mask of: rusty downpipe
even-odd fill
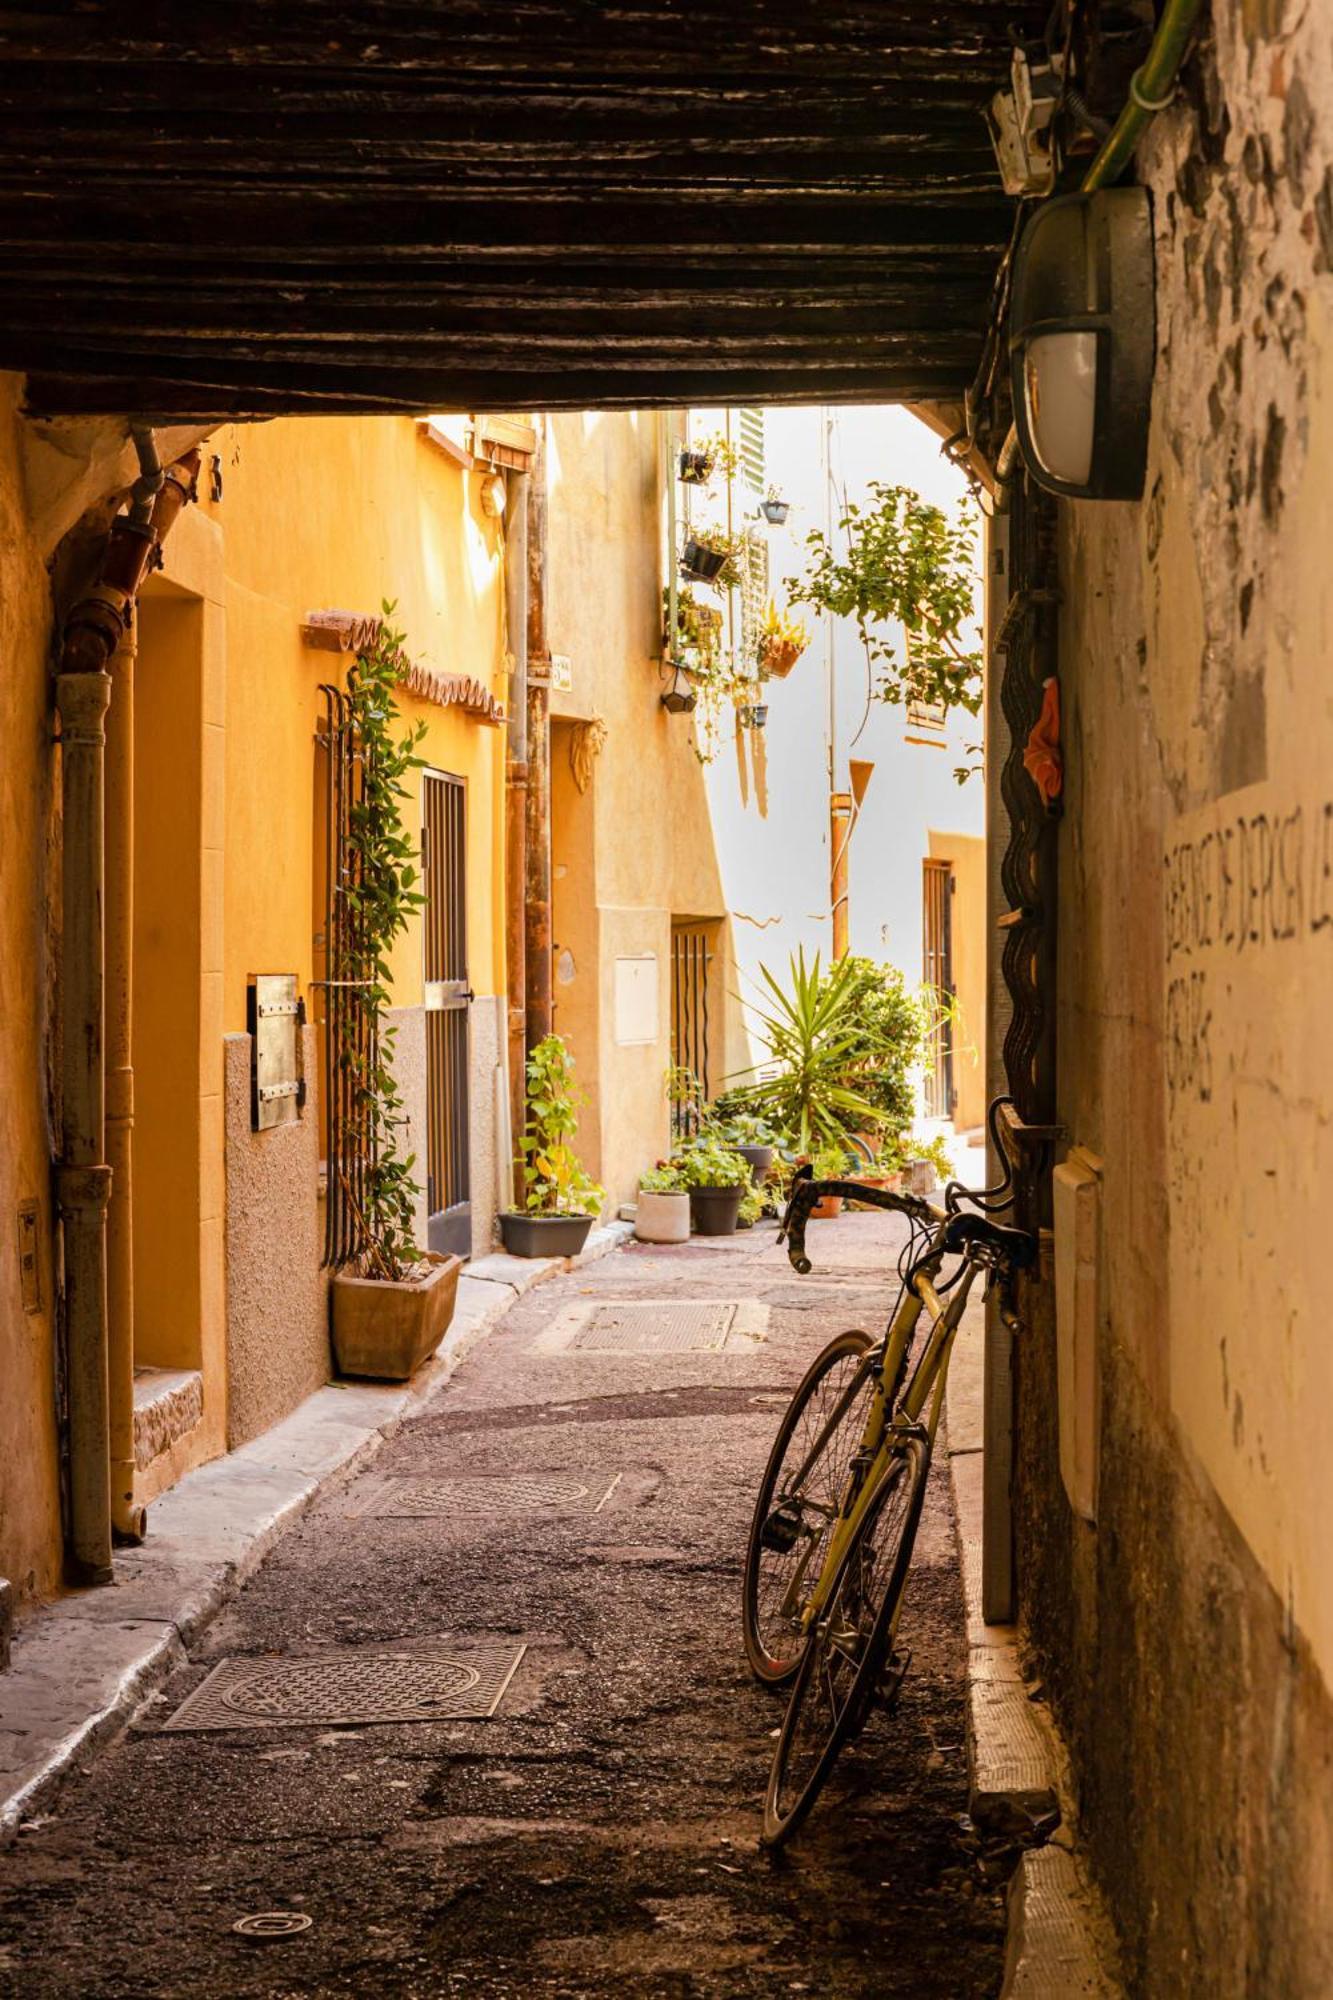
[[[120,674],[129,677],[125,643],[132,633],[134,605],[154,547],[163,538],[192,490],[200,454],[191,452],[164,474],[150,434],[134,437],[141,464],[128,511],[113,522],[95,580],[66,617],[55,681],[61,745],[63,914],[61,968],[61,1153],[55,1179],[63,1236],[70,1428],[70,1559],[80,1581],[111,1582],[113,1406],[117,1457],[129,1467],[129,1492],[120,1474],[115,1512],[122,1532],[138,1537],[145,1525],[132,1500],[132,1293],[125,1290],[130,1281],[128,1189],[117,1207],[114,1283],[117,1319],[113,1371],[109,1324],[108,1213],[112,1182],[107,1110],[127,1177],[132,1088],[128,1080],[131,815],[132,712],[115,730],[108,774],[108,727],[115,657],[121,653]],[[116,904],[109,961],[104,926],[107,852],[124,882]],[[105,1000],[108,974],[113,982],[114,1042],[110,1105]],[[117,819],[113,830],[106,825],[108,775]]]
[[[545,423],[543,416],[531,472],[528,499],[527,740],[526,848],[525,861],[525,951],[526,1051],[531,1050],[552,1031],[550,723],[549,712],[550,662],[546,615],[548,504]]]
[[[526,827],[528,772],[528,516],[530,477],[527,471],[511,470],[507,476],[505,575],[506,624],[511,658],[506,742],[505,799],[507,1066],[514,1201],[521,1197],[522,1159],[518,1143],[523,1129],[525,1106],[526,1011]]]

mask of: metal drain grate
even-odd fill
[[[487,1718],[494,1714],[525,1651],[525,1646],[455,1647],[439,1642],[394,1649],[355,1649],[297,1660],[223,1660],[164,1725],[164,1729],[193,1731]]]
[[[569,1344],[581,1350],[651,1352],[687,1350],[717,1350],[723,1347],[736,1315],[736,1305],[683,1302],[597,1305]]]
[[[363,1512],[379,1517],[457,1517],[477,1514],[530,1512],[559,1508],[598,1511],[619,1477],[595,1481],[591,1486],[576,1477],[553,1474],[513,1475],[458,1475],[435,1479],[402,1479],[389,1482],[367,1504]]]

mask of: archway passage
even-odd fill
[[[0,367],[31,370],[30,407],[45,412],[136,411],[196,418],[303,412],[711,404],[753,400],[949,400],[975,371],[994,270],[1012,223],[979,109],[1007,68],[1011,28],[1039,30],[1046,9],[1004,0],[840,0],[819,10],[747,0],[680,6],[313,5],[156,9],[151,36],[104,0],[72,14],[0,16],[0,223],[13,280],[0,307]]]

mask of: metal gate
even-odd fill
[[[712,958],[708,931],[702,926],[673,925],[671,983],[672,1023],[672,1060],[677,1067],[692,1073],[699,1085],[703,1102],[711,1095],[709,1068],[709,968]],[[691,1102],[680,1099],[672,1101],[673,1137],[687,1136],[695,1121],[695,1107]]]
[[[953,1073],[953,1027],[951,1009],[955,996],[952,951],[952,901],[954,890],[954,871],[951,861],[927,859],[923,863],[923,982],[934,991],[937,1002],[927,1046],[929,1070],[925,1084],[926,1114],[933,1118],[952,1118],[956,1102]]]
[[[428,1243],[432,1251],[471,1255],[469,1101],[469,1003],[473,997],[468,980],[466,922],[466,793],[463,779],[429,771],[423,776],[424,994],[426,1029]]]

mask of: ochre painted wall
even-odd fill
[[[1333,1564],[1333,1345],[1328,1337],[1326,1207],[1333,1166],[1333,486],[1333,250],[1326,219],[1333,174],[1333,50],[1325,12],[1249,8],[1215,9],[1199,82],[1141,149],[1156,231],[1158,361],[1146,493],[1142,505],[1073,505],[1062,509],[1060,662],[1066,745],[1065,814],[1061,825],[1057,1116],[1069,1136],[1104,1162],[1100,1274],[1100,1488],[1095,1526],[1072,1517],[1055,1468],[1050,1327],[1041,1312],[1020,1349],[1019,1559],[1024,1611],[1079,1767],[1085,1830],[1125,1938],[1132,1991],[1227,2000],[1333,1992]]]
[[[983,1126],[986,1108],[985,1011],[985,942],[986,854],[984,837],[930,830],[929,857],[952,862],[954,884],[952,922],[953,971],[958,1012],[953,1033],[953,1081],[956,1094],[955,1128],[962,1133]]]
[[[52,849],[60,768],[53,748],[49,672],[50,594],[42,557],[31,535],[18,446],[20,378],[0,374],[0,742],[5,747],[0,762],[0,1574],[8,1577],[20,1600],[51,1589],[59,1577],[61,1540],[56,1451],[53,1307],[51,1161],[54,1143],[46,1085],[54,970],[48,899],[59,885]],[[19,1265],[18,1210],[35,1202],[38,1310],[26,1311]]]

